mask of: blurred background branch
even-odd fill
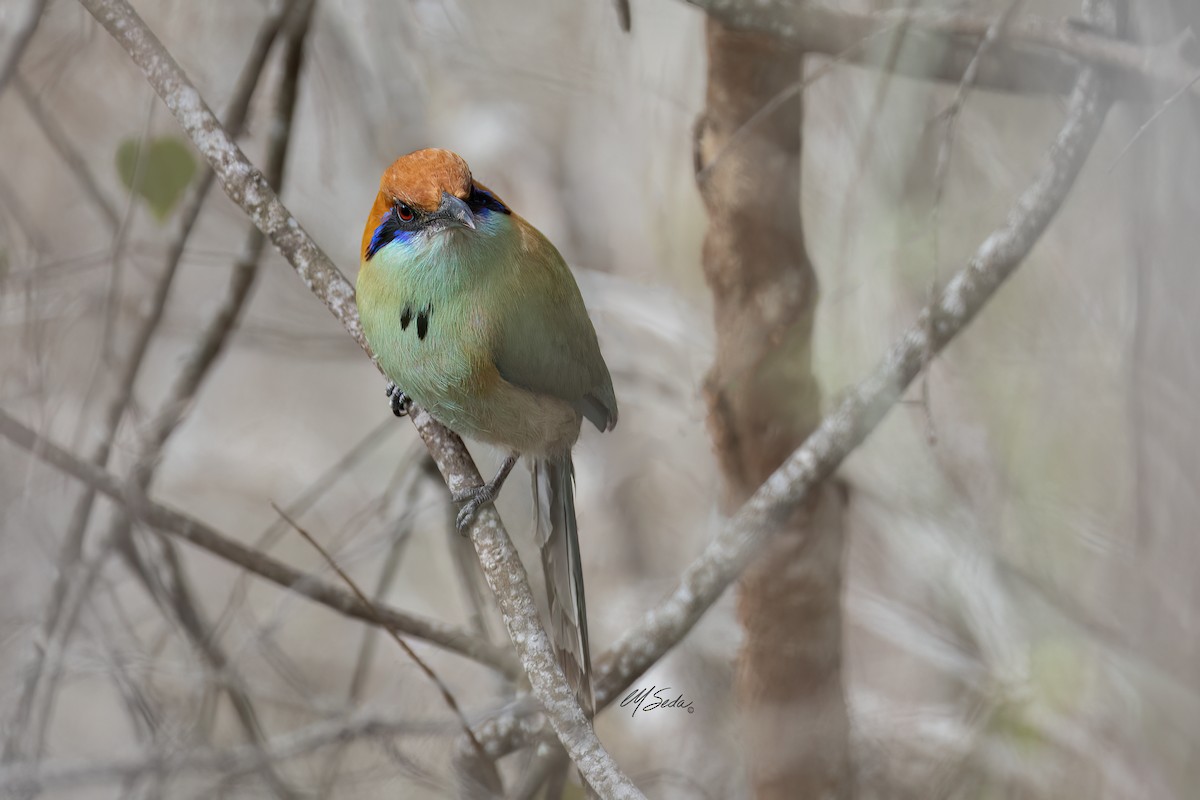
[[[88,485],[93,490],[121,503],[127,511],[155,529],[181,538],[278,585],[322,603],[348,616],[374,624],[387,624],[399,632],[426,640],[510,674],[516,669],[507,654],[451,627],[379,606],[373,610],[366,607],[351,594],[328,583],[300,572],[262,553],[250,549],[199,521],[145,498],[138,487],[124,487],[112,476],[76,458],[54,443],[42,438],[4,412],[0,410],[0,431],[7,439]]]
[[[581,441],[579,505],[598,673],[599,739],[643,791],[654,797],[886,796],[1183,797],[1195,782],[1197,594],[1191,581],[1194,438],[1191,234],[1197,130],[1195,9],[1185,0],[1140,4],[1120,37],[1070,0],[795,4],[738,2],[520,3],[505,9],[477,0],[387,6],[356,0],[194,4],[149,0],[136,5],[194,84],[135,25],[121,30],[190,136],[148,106],[145,79],[72,2],[0,8],[0,231],[0,434],[36,456],[0,459],[0,529],[13,601],[0,617],[6,648],[2,785],[16,796],[321,796],[499,797],[475,775],[493,759],[512,797],[575,797],[540,697],[583,763],[597,741],[556,690],[528,585],[488,565],[530,563],[522,493],[509,491],[484,519],[469,544],[448,529],[448,493],[420,452],[428,442],[455,489],[480,479],[462,443],[419,414],[417,428],[388,424],[376,373],[281,264],[286,259],[361,345],[350,285],[333,264],[354,264],[363,215],[381,165],[416,146],[450,146],[557,243],[578,274],[626,410],[615,435]],[[437,696],[406,661],[371,653],[376,618],[272,518],[279,497],[377,604],[384,621],[409,637],[460,704],[486,754],[467,753]],[[629,694],[647,688],[688,700],[690,709],[635,709]],[[590,764],[600,786],[635,792],[610,762]],[[533,673],[532,694],[510,646],[492,639],[502,621]],[[1102,128],[1102,83],[1120,104]],[[218,125],[200,95],[229,109]],[[234,203],[207,191],[219,179]]]
[[[783,0],[749,3],[736,0],[686,0],[732,28],[769,34],[801,51],[836,55],[850,50],[850,60],[916,77],[960,82],[980,44],[1003,15],[995,16],[950,8],[910,10],[894,8],[858,13],[818,5],[796,4]],[[1067,92],[1080,62],[1115,70],[1119,87],[1126,88],[1132,97],[1143,95],[1149,82],[1169,91],[1191,84],[1197,68],[1183,57],[1179,47],[1145,47],[1109,36],[1086,25],[1029,17],[1006,24],[1006,34],[975,81],[982,87],[1001,90]],[[888,41],[879,39],[878,32],[902,24],[913,39],[905,43],[909,52],[896,61],[885,57]],[[931,69],[927,48],[942,55],[941,63]],[[872,42],[878,46],[868,49],[861,46]]]

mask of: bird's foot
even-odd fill
[[[390,407],[394,415],[398,417],[402,417],[408,414],[412,404],[412,400],[392,381],[388,381],[386,388],[386,395],[389,399],[390,403]]]
[[[463,504],[456,517],[456,527],[459,532],[465,534],[470,524],[480,509],[485,505],[492,503],[499,494],[499,487],[495,487],[491,482],[482,486],[452,495],[454,502]]]
[[[452,498],[454,502],[463,504],[456,517],[456,526],[459,532],[464,535],[475,516],[482,507],[493,502],[499,494],[504,482],[515,464],[518,456],[514,454],[506,457],[495,477],[489,482],[483,485],[452,494]]]

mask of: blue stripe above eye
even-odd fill
[[[381,249],[394,241],[406,239],[411,235],[411,231],[402,230],[394,209],[387,213],[374,232],[365,256],[368,261]]]

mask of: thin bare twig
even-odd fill
[[[24,103],[30,115],[52,147],[66,165],[110,231],[116,232],[120,225],[120,216],[111,202],[101,189],[86,160],[70,140],[65,132],[46,111],[33,90],[18,72],[13,75],[11,83]]]
[[[387,433],[398,430],[393,419],[386,419],[366,434],[337,461],[316,479],[294,500],[287,504],[286,510],[292,515],[301,515],[314,506],[334,484],[356,463],[374,449],[387,441]],[[219,632],[229,621],[244,600],[250,574],[240,575],[229,595],[228,599],[217,620],[214,631]],[[287,530],[286,524],[276,519],[252,540],[252,548],[262,552],[268,551]]]
[[[387,595],[398,573],[402,558],[413,535],[413,514],[423,486],[427,484],[427,474],[423,464],[419,469],[412,471],[407,489],[401,518],[389,529],[395,531],[391,536],[392,540],[379,572],[373,595],[377,603]],[[377,638],[377,630],[365,629],[363,634],[347,694],[349,702],[353,704],[361,698],[369,674]],[[483,640],[487,641],[487,636],[480,636]]]
[[[71,596],[76,604],[84,598],[74,589],[85,575],[77,568],[83,549],[84,539],[94,506],[95,492],[88,488],[81,494],[74,507],[58,556],[58,571],[41,628],[42,647],[37,647],[24,671],[24,685],[5,746],[6,757],[11,757],[17,746],[16,737],[25,729],[37,695],[49,696],[57,675],[57,665],[53,659],[47,664],[45,655],[58,656],[71,632],[75,616],[69,605],[63,617],[64,601]],[[102,467],[108,463],[120,423],[129,407],[148,350],[161,322],[170,290],[185,247],[213,182],[210,169],[204,174],[182,210],[178,230],[169,249],[166,264],[158,280],[151,299],[149,313],[135,332],[129,354],[116,378],[117,393],[105,408],[99,440],[91,457],[92,462]],[[294,1],[293,0],[263,22],[229,103],[226,120],[235,135],[244,128],[252,97],[262,75],[271,48]],[[46,116],[41,125],[54,142],[63,136]],[[90,177],[85,164],[77,174],[82,179]],[[18,89],[27,88],[18,76]],[[40,107],[31,106],[31,112],[40,113]]]
[[[841,223],[835,263],[846,264],[852,235],[852,215],[847,212],[861,204],[860,188],[865,177],[875,148],[876,136],[885,103],[892,84],[904,45],[908,40],[908,32],[912,21],[917,0],[905,0],[905,5],[899,17],[897,31],[888,37],[887,48],[880,65],[881,74],[878,79],[870,107],[866,115],[864,129],[858,145],[850,179],[843,194]]]
[[[938,152],[934,178],[935,186],[935,209],[939,206],[944,190],[945,178],[953,148],[957,122],[968,94],[978,79],[979,68],[986,56],[1005,33],[1013,17],[1022,5],[1024,0],[1011,0],[1005,7],[980,40],[977,48],[963,75],[950,106],[940,115],[945,121],[945,133]]]
[[[47,0],[32,0],[29,4],[29,11],[24,22],[15,34],[11,47],[0,66],[0,94],[1,96],[9,81],[15,74],[20,61],[40,22],[46,5]]]
[[[939,117],[944,120],[943,134],[938,149],[933,179],[934,185],[934,195],[932,207],[933,273],[930,279],[928,290],[929,302],[933,299],[938,277],[937,271],[940,260],[940,211],[946,183],[946,178],[957,132],[957,124],[968,95],[978,79],[979,68],[985,57],[1004,33],[1012,18],[1025,0],[1011,0],[980,40],[957,88],[951,103]],[[931,448],[937,445],[937,434],[931,402],[929,366],[932,360],[932,353],[926,352],[920,389],[920,403],[925,419],[927,441]]]
[[[0,208],[4,209],[25,238],[28,247],[36,253],[44,252],[45,248],[44,239],[33,222],[19,195],[4,177],[0,174]],[[2,276],[6,280],[12,278],[16,273],[12,271],[10,262],[7,272]],[[9,241],[15,243],[16,237],[9,235]]]
[[[489,788],[497,792],[502,791],[499,773],[478,740],[452,692],[449,688],[424,660],[400,637],[396,630],[385,622],[382,617],[376,615],[376,621],[437,688],[446,704],[457,719],[464,734],[469,740],[477,756],[486,763],[491,765]],[[336,561],[316,540],[313,536],[292,519],[277,505],[272,502],[272,509],[282,518],[316,550],[331,568],[351,590],[360,603],[375,613],[375,604],[361,590],[353,579],[343,571]]]
[[[704,182],[725,156],[775,112],[786,105],[792,98],[805,91],[819,80],[850,60],[852,55],[867,46],[875,39],[889,35],[899,28],[899,24],[876,30],[863,39],[852,43],[845,49],[834,54],[822,64],[810,71],[806,68],[804,77],[774,96],[738,127],[712,156],[702,165],[696,164],[694,179],[699,184]]]
[[[34,757],[40,757],[55,696],[54,687],[61,676],[62,657],[95,572],[107,560],[105,555],[98,556],[93,567],[85,572],[79,569],[83,540],[78,507],[60,549],[58,571],[42,625],[44,646],[36,646],[24,673],[24,684],[5,743],[4,758],[14,758],[20,746],[19,738],[28,734]],[[115,323],[125,247],[134,208],[135,192],[130,188],[124,210],[114,231],[109,256],[111,266],[99,355],[85,384],[87,396],[91,395],[100,377],[106,370]],[[64,158],[103,211],[104,200],[86,165],[33,95],[31,89],[18,74],[17,88],[49,140],[64,153]],[[137,186],[144,169],[146,148],[139,146],[131,184]],[[139,143],[148,139],[154,107],[149,105]]]
[[[1193,86],[1200,82],[1200,73],[1197,73],[1193,78],[1169,96],[1161,105],[1138,129],[1130,140],[1115,157],[1108,169],[1108,173],[1111,173],[1148,129],[1172,106],[1191,90]]]
[[[155,502],[106,471],[75,456],[65,449],[36,433],[4,411],[0,409],[0,435],[128,509],[137,520],[150,527],[188,542],[220,558],[351,618],[374,623],[378,613],[397,630],[471,659],[511,676],[518,674],[518,668],[509,653],[448,625],[384,606],[377,605],[374,613],[363,606],[352,594],[263,554],[187,515]]]
[[[540,790],[552,777],[565,776],[568,764],[565,752],[554,742],[542,744],[543,749],[536,752],[530,764],[523,770],[520,783],[511,791],[505,800],[534,800]],[[561,792],[556,793],[550,788],[544,796],[548,798],[556,798],[561,796]]]
[[[449,496],[443,493],[441,500],[444,507],[446,523],[443,527],[442,532],[450,553],[464,598],[464,602],[468,610],[468,628],[485,640],[491,640],[492,635],[488,625],[488,609],[484,581],[470,541],[464,539],[458,532],[456,526],[457,509]],[[436,468],[430,461],[429,465],[436,477]]]
[[[378,575],[372,596],[374,602],[381,602],[386,596],[398,574],[402,559],[414,532],[413,517],[422,488],[426,482],[427,474],[423,464],[421,469],[411,470],[408,477],[408,485],[404,495],[401,516],[393,524],[386,526],[391,541]],[[357,706],[361,699],[371,672],[379,632],[374,627],[363,630],[346,698],[351,707]],[[322,766],[317,792],[320,797],[329,796],[337,782],[344,757],[345,747],[339,747],[332,752]]]
[[[860,142],[854,165],[855,172],[846,195],[852,200],[857,199],[857,188],[869,165],[875,149],[875,140],[879,122],[890,90],[902,49],[907,41],[907,35],[918,0],[904,0],[905,4],[899,15],[900,19],[896,32],[890,38],[875,91],[868,114],[865,132]],[[839,249],[844,259],[846,231],[843,231],[843,242]]]

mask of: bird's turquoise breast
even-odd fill
[[[463,432],[479,427],[478,410],[474,407],[491,361],[484,310],[470,281],[464,279],[463,270],[443,253],[440,259],[408,253],[400,244],[383,248],[360,268],[357,290],[359,308],[365,334],[387,376],[415,402],[451,428]]]

